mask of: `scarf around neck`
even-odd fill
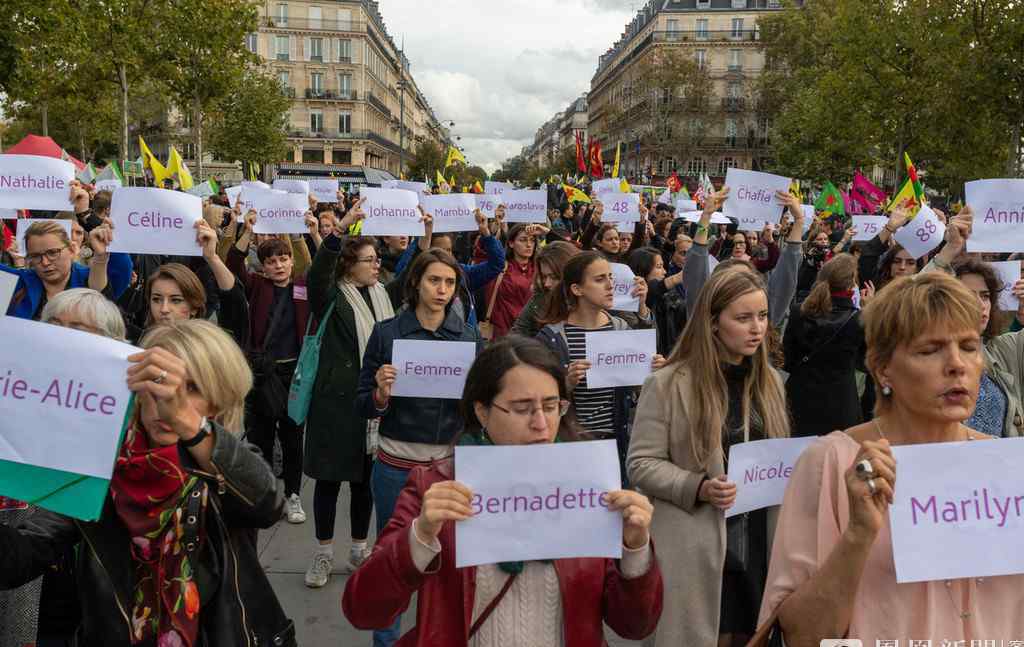
[[[379,282],[367,288],[373,305],[372,311],[355,285],[343,279],[338,282],[338,286],[341,293],[347,300],[353,311],[355,318],[359,355],[359,365],[361,369],[368,340],[375,323],[394,317],[395,315],[390,299],[383,285]]]

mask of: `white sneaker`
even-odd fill
[[[350,547],[349,558],[349,565],[353,571],[359,568],[369,557],[372,551],[368,544],[362,548],[355,546]]]
[[[330,577],[333,566],[333,555],[317,551],[313,555],[310,565],[305,575],[305,586],[312,588],[320,588],[326,585]]]
[[[285,506],[286,518],[289,523],[296,524],[300,524],[306,522],[306,515],[302,508],[300,499],[298,494],[294,494],[286,499]]]

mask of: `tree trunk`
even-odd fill
[[[47,137],[48,135],[48,108],[47,104],[44,100],[40,106],[41,128],[42,132],[42,136]]]
[[[197,180],[204,178],[203,167],[203,146],[202,113],[199,99],[196,97],[194,104],[193,125],[195,138],[197,175]]]
[[[1021,123],[1016,123],[1011,130],[1011,135],[1010,158],[1008,164],[1008,177],[1016,177],[1022,174],[1022,154],[1024,154],[1024,134],[1021,130]]]
[[[118,66],[118,76],[121,92],[121,115],[122,125],[121,160],[128,160],[129,155],[128,98],[128,84],[126,66],[123,63]]]

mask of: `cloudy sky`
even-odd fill
[[[390,33],[400,47],[403,40],[416,82],[429,100],[439,119],[454,121],[453,135],[461,135],[468,161],[492,171],[532,141],[535,130],[588,88],[599,57],[618,37],[627,23],[643,3],[639,0],[380,0],[380,8]]]

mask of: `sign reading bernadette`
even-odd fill
[[[615,440],[515,446],[456,446],[455,451],[455,479],[472,489],[471,507],[474,514],[470,519],[456,523],[456,567],[461,567],[509,561],[587,557],[622,557],[622,515],[607,508],[607,494],[621,488]]]
[[[1024,524],[1024,481],[1019,468],[1024,457],[1024,438],[1000,439],[893,446],[893,453],[898,465],[894,504],[889,509],[894,561],[898,583],[949,579],[983,577],[1024,573],[1024,551],[1020,551],[1019,540]]]
[[[75,177],[75,168],[71,163],[58,159],[43,156],[33,155],[1,154],[0,159],[0,208],[52,210],[59,211],[71,209],[70,194],[70,183]]]
[[[471,342],[414,340],[395,340],[392,351],[392,365],[396,367],[397,375],[392,390],[393,396],[424,397],[454,399],[461,398],[467,375],[476,355],[476,344]]]
[[[778,223],[782,213],[782,206],[774,196],[777,191],[787,192],[791,182],[790,178],[766,173],[729,167],[724,184],[730,188],[730,193],[723,206],[723,212],[726,217],[735,218],[738,222],[738,229],[742,231],[761,231],[767,223]]]
[[[108,249],[113,252],[198,256],[202,253],[196,238],[195,223],[202,218],[202,199],[193,195],[164,189],[137,187],[125,187],[113,193],[111,204],[111,219],[114,225],[114,237]]]
[[[787,484],[796,461],[805,448],[815,441],[818,437],[768,439],[735,444],[730,447],[728,480],[737,485],[737,495],[734,504],[724,515],[728,517],[762,508],[781,504]]]

